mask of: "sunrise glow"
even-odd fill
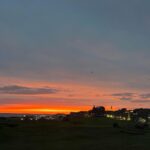
[[[133,3],[132,7],[127,1],[122,3],[118,2],[113,2],[89,1],[87,2],[65,1],[58,2],[52,1],[24,2],[0,2],[1,17],[0,26],[0,104],[0,112],[20,113],[24,112],[33,113],[67,113],[73,111],[82,111],[90,109],[94,105],[99,106],[103,106],[107,109],[115,109],[124,108],[132,109],[141,107],[146,108],[150,106],[150,95],[149,91],[150,85],[149,79],[150,71],[149,67],[150,65],[149,57],[150,59],[149,28],[149,20],[148,13],[144,13],[145,11],[139,1]],[[15,109],[13,105],[23,106],[25,108],[19,108]],[[7,104],[10,108],[5,107]],[[136,11],[141,9],[141,12]]]

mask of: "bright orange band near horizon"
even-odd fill
[[[77,106],[67,107],[66,106],[60,107],[52,106],[54,107],[39,105],[18,105],[12,104],[14,105],[4,105],[0,106],[0,113],[10,113],[27,114],[53,114],[60,113],[67,114],[71,112],[87,111],[91,109],[93,108],[90,106],[79,106],[81,107]],[[109,111],[109,107],[105,107],[107,111],[108,109]],[[114,109],[115,111],[115,108]]]
[[[85,111],[90,109],[90,107],[85,107],[87,106],[81,107],[65,107],[67,106],[60,107],[52,106],[54,107],[39,105],[18,105],[12,104],[14,105],[4,105],[0,106],[0,113],[17,113],[21,114],[19,113],[35,114],[49,114],[62,113],[67,114],[71,112],[74,112],[83,111],[81,110]]]

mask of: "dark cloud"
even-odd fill
[[[114,96],[118,97],[123,96],[129,96],[127,97],[132,96],[135,94],[133,93],[115,93],[111,95]]]
[[[110,96],[113,96],[119,98],[119,100],[124,100],[131,101],[135,95],[135,93],[132,93],[126,92],[124,93],[115,93]]]
[[[0,93],[7,94],[28,94],[26,95],[31,94],[31,95],[34,94],[32,95],[41,94],[52,94],[58,92],[58,90],[53,88],[34,88],[21,86],[15,85],[9,85],[11,86],[6,86],[0,87]]]
[[[150,98],[149,100],[150,96],[150,93],[145,93],[141,94],[135,93],[126,92],[124,93],[115,93],[110,96],[112,96],[118,98],[119,100],[128,101],[135,103],[150,103]]]

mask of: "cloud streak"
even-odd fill
[[[111,96],[119,98],[121,100],[130,101],[135,97],[135,93],[130,93],[127,92],[123,93],[115,93],[111,95]]]
[[[6,86],[0,87],[0,93],[3,94],[18,94],[27,95],[31,95],[46,94],[53,94],[58,92],[59,91],[58,89],[50,88],[42,88],[44,87],[40,88],[37,88],[29,87],[14,85],[8,85],[10,86]]]
[[[132,103],[141,103],[139,104],[144,103],[148,103],[149,105],[150,101],[150,93],[140,93],[142,94],[134,93],[128,93],[124,92],[126,93],[114,93],[110,96],[112,96],[120,100],[125,101],[130,101]]]
[[[134,95],[134,93],[115,93],[111,95],[113,96],[120,97],[121,96],[125,96],[130,97]]]
[[[133,103],[150,103],[150,100],[132,100]]]

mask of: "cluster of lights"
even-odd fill
[[[114,116],[114,115],[107,114],[106,117],[108,118],[112,118],[113,120]]]
[[[26,120],[30,120],[31,121],[36,120],[36,121],[41,119],[50,120],[61,120],[59,119],[65,117],[65,115],[34,115],[30,116],[26,115],[24,115],[19,119],[22,121]]]
[[[131,119],[128,115],[127,119],[126,117],[119,116],[115,116],[110,114],[107,114],[106,117],[109,118],[114,119],[125,120],[130,121]]]

